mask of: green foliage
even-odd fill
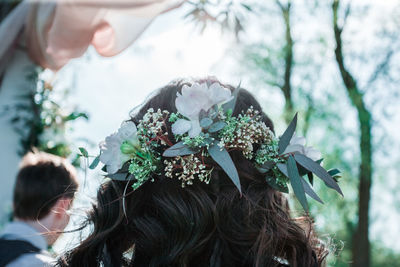
[[[89,155],[86,149],[82,147],[80,147],[79,150],[81,152],[81,156],[86,157],[86,158],[90,156]]]
[[[53,96],[54,93],[52,85],[48,83],[41,78],[42,68],[36,68],[33,72],[26,77],[30,82],[31,87],[28,94],[20,96],[19,100],[16,104],[6,107],[6,111],[11,111],[10,113],[15,115],[11,117],[10,121],[15,131],[19,134],[21,141],[19,152],[21,156],[31,149],[36,148],[42,151],[60,156],[65,158],[75,154],[73,164],[79,166],[78,154],[72,152],[70,143],[65,137],[66,131],[71,129],[71,123],[78,119],[89,119],[86,113],[75,110],[68,112],[66,108],[61,105]],[[82,155],[86,155],[87,151],[81,150]]]
[[[297,199],[298,199],[305,211],[308,211],[308,205],[303,187],[301,180],[302,179],[299,174],[296,164],[296,162],[293,156],[289,156],[287,163],[287,170],[288,174],[291,184],[292,187]]]
[[[217,144],[213,144],[208,148],[208,152],[210,155],[220,166],[225,172],[235,185],[241,193],[241,187],[238,173],[236,168],[229,154],[225,148],[226,147],[220,148]]]
[[[131,173],[134,177],[135,182],[133,183],[132,188],[135,190],[145,183],[147,180],[151,179],[153,173],[157,170],[157,166],[153,160],[149,157],[134,157],[131,161],[129,167],[129,173]]]
[[[367,157],[370,152],[374,152],[374,160],[368,164],[368,168],[374,168],[375,176],[382,171],[377,166],[382,159],[394,162],[391,158],[393,154],[386,152],[391,149],[383,145],[387,142],[391,146],[394,142],[388,138],[387,132],[391,130],[392,126],[383,132],[382,140],[376,141],[377,129],[381,127],[386,115],[377,116],[376,113],[386,109],[393,98],[398,102],[394,94],[389,93],[391,89],[398,90],[398,66],[391,58],[399,50],[393,47],[398,41],[398,16],[390,18],[388,13],[384,15],[385,24],[379,30],[379,38],[372,30],[368,36],[369,44],[359,37],[366,32],[363,27],[354,26],[359,23],[370,22],[372,17],[363,12],[353,11],[359,9],[374,9],[376,3],[345,3],[346,10],[339,10],[339,26],[346,26],[343,36],[344,61],[347,67],[354,75],[362,95],[355,95],[354,90],[347,93],[335,65],[333,71],[330,64],[336,64],[335,59],[328,55],[334,54],[333,31],[332,26],[322,26],[315,31],[307,31],[307,25],[315,22],[328,14],[330,24],[332,1],[325,3],[319,1],[318,6],[292,0],[291,19],[291,32],[294,37],[294,58],[292,76],[292,91],[291,98],[297,111],[304,110],[304,124],[299,125],[302,130],[325,155],[323,166],[340,186],[345,196],[344,198],[339,198],[329,190],[323,190],[324,182],[318,179],[314,181],[313,188],[329,205],[322,206],[310,201],[310,213],[316,220],[316,225],[322,234],[330,234],[336,244],[343,243],[335,254],[329,257],[328,266],[349,266],[352,259],[351,251],[354,233],[358,218],[358,176],[361,159]],[[285,39],[284,19],[281,12],[271,13],[271,17],[263,22],[263,32],[260,36],[269,36],[252,43],[247,43],[243,50],[242,59],[245,75],[252,75],[251,79],[256,87],[260,87],[269,92],[278,91],[283,87],[285,60],[288,48]],[[372,244],[372,266],[399,266],[398,255],[381,245]],[[348,124],[349,117],[361,120],[363,125],[372,126],[380,125],[371,132],[375,144],[372,151],[368,151],[365,139],[359,148],[360,134],[368,136],[365,126],[358,130],[358,123]],[[362,103],[362,97],[365,101],[364,108],[371,110],[374,120],[372,124],[368,122],[371,118],[364,112],[356,114],[349,104],[349,97],[353,103]],[[277,11],[276,2],[264,3],[265,9]],[[274,110],[264,102],[265,110],[269,116]],[[343,12],[348,17],[351,5],[351,19],[343,19]],[[341,170],[341,174],[329,169],[334,166]],[[383,103],[384,107],[377,107],[379,102]],[[307,32],[311,37],[304,38]],[[365,49],[360,50],[361,44]],[[371,24],[381,23],[377,21]],[[374,179],[374,185],[378,182]]]
[[[195,150],[190,147],[183,142],[185,141],[180,141],[167,149],[163,152],[163,156],[166,157],[174,157],[188,155],[194,154],[198,152],[198,150]]]
[[[279,145],[278,143],[279,149],[279,153],[282,154],[285,150],[289,144],[292,137],[293,137],[297,124],[297,112],[295,116],[279,140]]]
[[[371,244],[372,248],[372,267],[381,267],[385,266],[396,267],[400,267],[400,255],[399,253],[387,248],[382,244],[379,242],[374,242]]]

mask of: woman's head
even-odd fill
[[[117,266],[123,265],[132,266],[279,266],[280,259],[285,259],[293,266],[318,266],[318,262],[322,261],[325,252],[313,236],[311,228],[303,229],[298,222],[290,217],[287,201],[283,195],[271,187],[249,159],[244,156],[242,152],[233,150],[229,152],[239,175],[242,193],[240,192],[225,171],[209,157],[202,158],[204,164],[212,168],[208,183],[193,179],[193,183],[182,188],[180,180],[169,177],[163,169],[135,190],[130,186],[133,182],[109,180],[102,185],[98,192],[96,204],[89,216],[89,221],[94,226],[92,234],[77,247],[65,256],[65,262],[71,265],[96,266],[99,261]],[[184,85],[190,86],[193,81],[180,80],[171,83],[160,90],[132,114],[132,120],[137,126],[150,108],[157,110],[166,110],[171,113],[176,113],[175,100]],[[261,119],[272,132],[273,125],[270,119],[262,112],[260,104],[247,90],[240,89],[237,94],[235,107],[231,116],[236,116],[251,107],[261,113]],[[172,122],[166,121],[168,135],[174,143],[172,130]],[[195,81],[209,84],[217,82],[214,78]],[[233,92],[234,86],[222,85]]]

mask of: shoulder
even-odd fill
[[[21,256],[7,265],[7,267],[22,267],[26,266],[33,267],[43,267],[54,266],[56,262],[56,260],[45,252],[41,253],[33,253],[25,254]]]

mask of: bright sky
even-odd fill
[[[119,55],[112,58],[101,58],[91,48],[83,58],[73,61],[58,74],[58,86],[72,88],[71,103],[86,111],[90,114],[90,122],[77,121],[74,125],[75,130],[71,137],[86,138],[95,144],[117,129],[122,121],[127,118],[130,110],[145,100],[146,96],[153,90],[159,88],[175,78],[188,76],[197,77],[213,75],[226,82],[237,84],[241,81],[243,86],[247,88],[250,82],[247,77],[238,75],[239,71],[231,65],[227,53],[235,45],[231,35],[220,35],[220,30],[215,27],[209,27],[202,36],[194,29],[193,25],[181,19],[187,10],[181,9],[166,14],[158,18],[147,30],[134,45]],[[399,217],[386,212],[384,220],[379,223],[373,225],[371,232],[374,238],[381,237],[387,246],[396,247],[400,252],[400,245],[397,241],[400,237],[400,229],[395,225]],[[87,207],[97,188],[99,177],[96,173],[90,172],[88,182],[77,203],[77,207]],[[260,101],[266,103],[274,103],[275,107],[271,112],[273,118],[277,118],[283,107],[283,99],[278,91],[262,91],[258,96]],[[65,247],[72,246],[71,239],[78,235],[67,235],[55,245],[55,251],[62,251]],[[380,235],[387,225],[384,221],[390,221],[394,232],[399,238],[385,238]],[[373,208],[381,210],[383,206],[390,205],[393,199],[383,199],[381,203],[373,203]],[[93,154],[97,154],[97,146],[87,149]],[[83,140],[79,146],[89,147],[87,143]],[[78,208],[75,213],[83,215]],[[400,118],[396,118],[400,125]],[[222,67],[221,62],[226,62]]]

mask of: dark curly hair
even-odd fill
[[[59,261],[59,266],[147,266],[299,266],[320,266],[328,252],[313,233],[312,225],[308,217],[292,218],[290,214],[287,199],[279,192],[271,188],[249,160],[245,159],[239,151],[231,151],[231,156],[239,172],[242,191],[242,195],[222,170],[216,165],[209,184],[194,181],[193,185],[182,188],[180,181],[166,177],[162,174],[154,178],[154,182],[147,182],[134,192],[129,184],[133,182],[113,181],[109,180],[100,187],[97,196],[97,201],[89,215],[87,223],[93,225],[93,231],[81,244],[61,257]],[[137,124],[149,108],[165,110],[176,112],[175,103],[176,95],[184,84],[192,84],[187,80],[178,80],[161,89],[152,97],[133,115],[132,120]],[[252,106],[257,110],[262,111],[260,105],[253,95],[244,89],[240,89],[233,114],[236,115]],[[263,120],[272,131],[273,125],[270,119],[262,112]],[[208,78],[195,82],[213,82],[217,80]],[[123,197],[125,188],[125,207],[123,211]]]

